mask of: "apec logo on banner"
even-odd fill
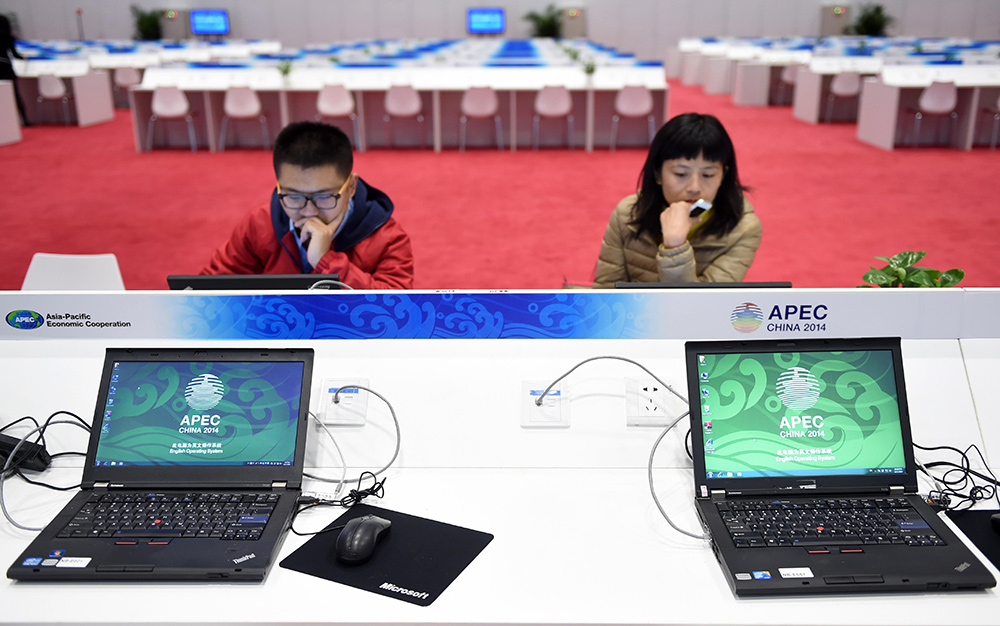
[[[742,333],[753,333],[763,326],[766,332],[796,332],[800,333],[825,332],[830,308],[824,304],[795,304],[773,305],[766,315],[761,307],[751,302],[744,302],[735,307],[730,315],[730,321],[735,331]]]
[[[45,322],[45,318],[39,313],[29,310],[16,310],[10,312],[6,317],[7,324],[16,329],[25,330],[30,330],[40,328]]]

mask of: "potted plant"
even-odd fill
[[[951,287],[956,285],[964,279],[965,273],[962,269],[951,269],[944,272],[930,268],[913,265],[926,255],[926,251],[905,251],[890,257],[874,257],[887,262],[886,267],[877,269],[870,265],[870,270],[863,275],[863,280],[867,283],[859,287]]]
[[[878,4],[866,4],[862,6],[859,14],[855,21],[844,29],[844,33],[848,35],[854,35],[878,37],[882,37],[886,36],[886,29],[895,21],[894,18],[887,14],[882,6]]]
[[[561,13],[553,4],[549,4],[544,11],[540,13],[535,11],[530,12],[524,16],[525,20],[532,22],[532,36],[540,38],[561,38]]]
[[[162,12],[158,10],[146,11],[132,4],[131,9],[135,20],[136,34],[136,38],[142,40],[158,40],[162,38],[162,33],[160,21],[160,16]]]

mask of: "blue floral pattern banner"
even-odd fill
[[[453,293],[278,294],[274,295],[190,296],[173,305],[170,315],[175,325],[175,336],[194,339],[404,339],[603,338],[640,338],[648,336],[650,321],[635,302],[636,294],[607,292],[596,298],[594,293]]]

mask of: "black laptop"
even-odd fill
[[[167,280],[170,290],[251,290],[255,291],[286,290],[341,289],[340,274],[244,274],[240,275],[220,274],[218,275],[168,275]]]
[[[837,339],[687,342],[686,359],[690,397],[696,508],[731,588],[738,595],[977,590],[995,586],[993,575],[918,495],[899,338]]]
[[[7,577],[18,580],[263,580],[273,562],[300,494],[306,436],[313,355],[312,349],[108,349],[83,473],[82,488],[7,570]]]

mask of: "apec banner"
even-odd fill
[[[962,338],[964,290],[876,290],[727,289],[723,290],[666,290],[430,292],[180,292],[49,293],[27,292],[1,292],[0,303],[6,323],[0,324],[0,339],[174,339],[213,340],[399,339],[735,339],[862,336],[900,336],[906,338]],[[995,323],[977,327],[996,336]]]

